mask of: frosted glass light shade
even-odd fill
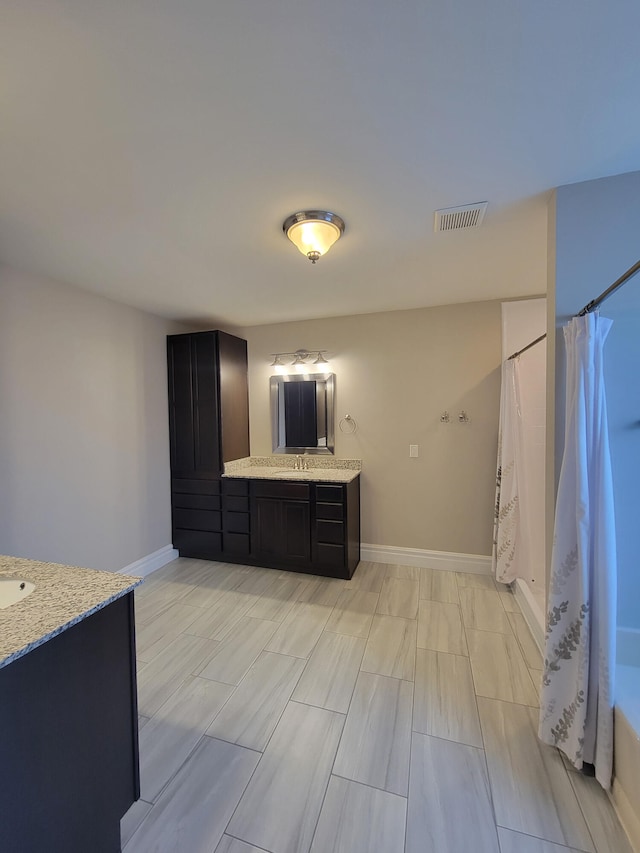
[[[307,257],[314,263],[331,248],[344,231],[344,222],[339,216],[325,211],[307,211],[294,214],[285,221],[283,228],[288,238],[294,243],[301,253]]]

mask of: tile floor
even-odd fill
[[[512,595],[489,577],[362,562],[350,582],[242,566],[180,559],[151,575],[136,593],[141,781],[141,798],[121,821],[124,852],[177,851],[184,853],[528,853],[632,853],[607,798],[594,780],[567,769],[557,750],[541,745],[536,736],[540,657]]]

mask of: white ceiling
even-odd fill
[[[640,169],[640,62],[635,42],[640,26],[638,0],[444,0],[107,0],[0,0],[0,260],[18,268],[66,281],[159,314],[187,320],[245,325],[542,293],[546,285],[546,207],[550,189],[558,185]],[[304,207],[324,207],[344,216],[346,236],[313,268],[281,234],[284,217]],[[482,228],[451,234],[433,234],[434,209],[486,200],[490,206]]]

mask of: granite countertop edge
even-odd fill
[[[5,556],[0,556],[0,577],[16,577],[33,582],[37,587],[29,596],[4,610],[0,610],[0,668],[5,667],[130,592],[142,582],[142,578],[110,572]]]
[[[281,468],[275,475],[274,467],[247,466],[223,473],[222,477],[226,479],[264,479],[280,481],[334,483],[342,484],[349,483],[361,474],[361,470],[332,468],[320,469],[311,469],[307,471],[297,472],[292,468],[290,477],[283,473]]]

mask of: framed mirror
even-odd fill
[[[334,454],[334,398],[335,374],[297,374],[270,376],[270,387],[272,428],[272,444],[274,453],[309,454]]]

